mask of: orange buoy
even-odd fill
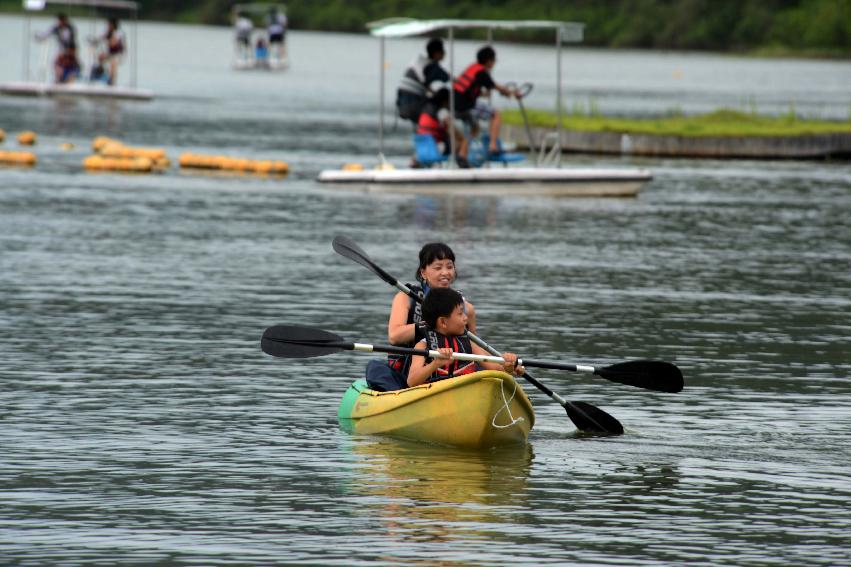
[[[32,152],[1,151],[0,152],[0,163],[11,165],[26,166],[32,166],[36,164],[37,160],[36,155]]]
[[[35,145],[37,138],[35,132],[31,131],[23,131],[18,134],[17,140],[20,145]]]

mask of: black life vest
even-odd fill
[[[422,333],[420,324],[422,321],[422,310],[421,303],[409,297],[409,304],[407,324],[415,323],[416,327],[415,336],[413,341],[404,345],[398,345],[411,348],[425,337]],[[411,361],[410,355],[392,354],[388,354],[388,365],[395,370],[407,376]],[[413,292],[424,298],[425,293],[422,286],[415,284],[406,284]]]
[[[470,100],[474,102],[479,95],[481,87],[477,85],[474,86],[476,77],[478,73],[485,70],[484,66],[478,62],[472,64],[464,71],[462,75],[458,76],[453,83],[453,87],[456,92],[462,94]]]
[[[446,336],[434,331],[428,330],[426,340],[429,350],[435,350],[442,348],[450,348],[455,352],[472,354],[472,345],[470,340],[466,334],[457,336]],[[472,373],[478,370],[477,364],[472,361],[465,361],[453,359],[447,367],[438,368],[437,371],[428,378],[427,382],[433,382]],[[426,363],[430,363],[433,359],[427,358]]]

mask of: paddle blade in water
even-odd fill
[[[267,354],[278,357],[293,358],[305,358],[322,356],[345,350],[351,350],[352,345],[337,335],[320,329],[293,325],[278,325],[266,329],[261,340],[261,349]]]
[[[636,360],[616,364],[594,371],[598,375],[611,381],[651,390],[674,393],[679,392],[683,389],[684,382],[682,373],[678,367],[668,362],[648,360]]]
[[[581,401],[575,401],[571,402],[567,402],[564,406],[569,417],[580,431],[587,433],[605,434],[612,435],[620,435],[624,432],[622,424],[611,415],[592,405]]]

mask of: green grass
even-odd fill
[[[790,113],[784,116],[771,117],[727,109],[722,109],[707,114],[688,116],[677,115],[659,118],[633,119],[607,117],[594,113],[590,115],[575,113],[563,115],[562,128],[591,132],[608,132],[673,136],[690,136],[694,137],[711,136],[792,136],[831,133],[851,133],[851,120],[842,122],[801,119]],[[551,128],[556,128],[556,115],[552,112],[536,110],[526,110],[530,125]],[[523,125],[520,110],[508,110],[503,113],[504,122],[508,124]]]

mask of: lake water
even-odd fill
[[[636,199],[415,198],[351,193],[316,184],[316,172],[348,162],[375,163],[378,42],[365,36],[291,32],[292,67],[284,73],[232,72],[229,29],[143,23],[138,84],[158,93],[150,103],[91,103],[0,97],[0,127],[7,131],[6,150],[20,129],[37,131],[39,164],[31,170],[0,167],[0,563],[12,565],[223,564],[631,564],[839,565],[851,563],[851,384],[851,223],[851,165],[847,162],[667,160],[566,156],[566,163],[647,166],[656,177]],[[568,399],[592,402],[621,420],[628,432],[617,438],[579,438],[562,408],[528,386],[538,417],[527,446],[479,453],[343,433],[335,411],[348,382],[361,374],[369,355],[347,353],[307,360],[273,359],[260,352],[258,339],[267,326],[280,323],[312,324],[360,342],[386,343],[386,320],[393,289],[330,249],[335,234],[348,234],[396,277],[412,278],[417,250],[427,241],[446,240],[457,252],[461,287],[478,309],[480,334],[493,344],[529,357],[599,365],[637,358],[669,359],[685,371],[686,389],[678,394],[653,393],[567,372],[539,371],[534,376]],[[712,55],[569,49],[565,51],[565,82],[568,100],[594,101],[603,112],[642,115],[756,104],[757,109],[845,119],[849,110],[851,62],[764,60]],[[141,176],[84,173],[79,164],[96,134],[166,149],[174,160],[183,151],[281,159],[292,167],[286,179],[166,174]],[[497,79],[536,82],[529,106],[550,107],[555,90],[550,49],[498,43]],[[2,17],[0,81],[20,79],[21,19]],[[395,78],[423,41],[389,42],[389,77]],[[408,159],[406,129],[388,132],[388,155],[399,164]],[[455,48],[459,66],[472,57],[477,44],[463,41]]]

